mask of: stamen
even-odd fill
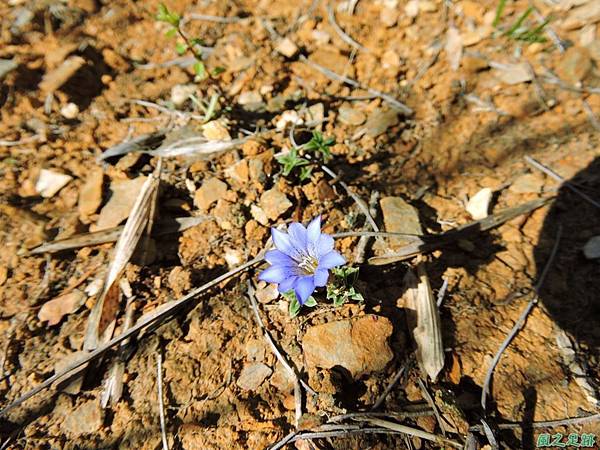
[[[299,262],[298,267],[304,275],[313,275],[317,269],[318,263],[317,259],[309,255],[304,255],[301,261]]]

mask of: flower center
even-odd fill
[[[302,275],[313,275],[318,267],[318,263],[317,259],[309,255],[304,255],[298,265],[298,267],[302,273]]]

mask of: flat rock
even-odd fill
[[[204,211],[208,210],[211,204],[224,196],[228,189],[226,184],[215,177],[205,180],[200,188],[195,192],[194,203],[198,208]]]
[[[466,210],[471,216],[475,220],[479,220],[484,218],[488,216],[488,213],[493,194],[493,191],[489,188],[483,188],[470,198],[466,206]]]
[[[81,189],[79,194],[78,207],[80,217],[85,217],[95,213],[100,206],[102,201],[102,191],[104,176],[102,168],[96,167],[89,172],[86,180]]]
[[[244,367],[236,383],[241,389],[248,391],[256,390],[261,385],[265,379],[271,375],[273,369],[262,363],[253,363],[245,366]]]
[[[292,205],[287,196],[275,188],[272,188],[262,194],[259,202],[259,206],[270,220],[275,220],[288,210]]]
[[[314,326],[309,328],[303,337],[302,344],[305,360],[309,368],[318,367],[328,369],[338,366],[344,367],[356,378],[368,373],[383,370],[394,356],[387,342],[393,331],[392,323],[385,317],[373,315],[367,315],[354,320],[342,320]]]
[[[347,125],[356,126],[363,124],[366,118],[365,114],[361,111],[354,108],[348,105],[342,105],[338,111],[338,120],[342,123]]]
[[[290,39],[286,37],[280,40],[276,45],[275,50],[279,53],[288,58],[295,56],[299,49],[297,45]]]
[[[113,181],[110,186],[110,197],[105,206],[101,209],[98,220],[96,224],[91,231],[97,231],[118,226],[124,220],[128,218],[132,208],[142,187],[146,180],[146,176],[141,176],[134,179],[122,180]]]
[[[583,249],[584,254],[586,258],[591,259],[596,259],[600,258],[600,236],[595,236],[588,240]]]
[[[393,232],[419,235],[423,234],[419,218],[418,210],[414,207],[399,197],[385,197],[380,200],[380,206],[382,210],[385,228],[386,232]],[[394,237],[388,239],[389,244],[392,249],[397,249],[411,242],[401,237]]]
[[[232,139],[226,126],[222,121],[218,120],[214,120],[207,123],[202,126],[203,134],[206,139],[213,141],[228,141]]]
[[[248,182],[249,178],[249,168],[247,159],[242,159],[231,166],[224,170],[225,175],[230,179],[241,184]]]
[[[62,429],[74,436],[79,436],[96,432],[102,427],[104,419],[104,412],[101,408],[99,402],[94,400],[90,400],[77,407],[72,413],[66,417],[62,423]]]
[[[516,193],[539,193],[542,191],[544,180],[543,176],[537,173],[528,173],[530,174],[525,174],[516,178],[509,188],[509,191]]]
[[[365,125],[366,134],[372,137],[376,137],[386,132],[389,128],[398,124],[399,123],[398,114],[396,111],[389,109],[378,109],[369,116]]]
[[[557,70],[559,76],[564,79],[572,83],[576,83],[585,79],[592,69],[592,60],[590,51],[584,47],[570,47],[564,54]]]
[[[39,174],[35,187],[36,192],[44,198],[51,198],[68,183],[72,180],[73,177],[62,173],[46,169],[42,169]]]

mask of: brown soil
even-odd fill
[[[366,201],[375,190],[383,196],[400,196],[417,209],[425,233],[439,233],[471,221],[464,203],[482,188],[493,189],[493,212],[554,193],[557,199],[534,212],[431,253],[424,259],[434,293],[448,280],[448,289],[440,310],[446,361],[439,379],[427,387],[432,394],[451,392],[470,426],[481,425],[480,392],[492,358],[526,306],[562,226],[557,255],[541,289],[539,303],[496,367],[487,413],[490,424],[560,419],[594,413],[593,392],[600,373],[600,313],[597,301],[600,266],[583,255],[584,244],[600,233],[598,209],[523,160],[528,154],[594,198],[599,198],[600,26],[591,18],[573,26],[568,21],[574,11],[533,1],[569,49],[563,54],[546,34],[544,43],[521,42],[492,29],[497,1],[359,1],[353,15],[333,5],[339,25],[365,49],[356,50],[340,38],[328,20],[327,2],[277,0],[201,2],[172,0],[166,4],[186,17],[193,13],[243,19],[228,23],[191,19],[185,30],[213,49],[205,61],[208,68],[223,66],[226,71],[215,78],[221,92],[219,114],[233,139],[260,128],[271,130],[231,151],[203,159],[165,158],[158,211],[159,217],[207,216],[207,220],[179,234],[157,237],[152,262],[130,262],[124,275],[135,295],[136,317],[180,296],[258,254],[268,242],[269,226],[294,220],[305,222],[322,213],[325,233],[363,230],[359,209],[342,187],[317,169],[308,181],[282,177],[274,155],[291,145],[287,131],[274,128],[284,111],[324,106],[323,134],[337,139],[329,166]],[[199,134],[202,112],[189,100],[174,115],[132,102],[134,98],[172,107],[172,87],[195,83],[192,66],[163,64],[178,58],[174,41],[163,36],[167,26],[155,20],[157,3],[96,0],[10,0],[0,5],[0,57],[19,64],[4,77],[0,90],[0,393],[3,407],[54,373],[56,365],[81,349],[93,295],[52,325],[37,318],[42,305],[72,289],[82,290],[105,275],[114,245],[109,243],[48,255],[27,255],[27,250],[47,241],[93,230],[115,182],[150,174],[158,160],[139,153],[98,163],[101,152],[131,138],[170,126]],[[257,281],[254,268],[200,297],[172,320],[136,339],[125,359],[122,400],[104,410],[98,406],[113,352],[88,371],[81,389],[48,389],[0,419],[1,448],[160,448],[161,441],[157,396],[156,355],[162,354],[166,429],[170,449],[266,448],[294,430],[294,388],[258,328],[247,295],[247,281]],[[358,285],[366,302],[334,308],[327,300],[291,320],[282,298],[259,303],[263,319],[281,349],[319,395],[305,398],[301,427],[311,430],[335,414],[369,409],[413,351],[402,305],[403,277],[412,261],[385,266],[362,265]],[[388,342],[394,357],[385,368],[352,379],[346,373],[306,367],[301,338],[311,326],[368,315],[386,316],[394,327]],[[427,441],[402,435],[361,434],[289,444],[290,448],[442,448]],[[300,59],[299,55],[402,101],[415,111],[373,132],[368,120],[390,106],[362,90],[328,78]],[[598,423],[496,431],[502,448],[533,448],[539,433],[597,433]],[[414,365],[389,394],[380,411],[400,411],[409,403],[426,401],[416,381],[423,373]],[[267,211],[263,194],[275,186],[293,205],[261,223],[251,211],[254,204]],[[48,199],[40,196],[35,184],[43,168],[70,175],[72,180]],[[536,78],[509,85],[492,63],[529,62]],[[257,362],[269,367],[269,377],[252,390],[239,387],[243,369]],[[463,49],[459,67],[453,71],[445,37],[452,26],[462,34]],[[65,59],[81,57],[84,64],[53,90],[47,87]],[[224,194],[207,203],[198,189],[212,177],[226,183]],[[571,339],[580,374],[568,363],[556,340],[565,333]],[[531,2],[507,2],[501,24],[512,24]],[[100,205],[84,205],[82,190],[93,198],[92,169],[105,171],[98,188]],[[427,416],[401,422],[439,435],[441,431],[434,418]],[[367,119],[367,126],[340,120],[340,110],[350,107]],[[288,58],[277,51],[278,38],[286,36],[300,48]],[[350,260],[359,239],[342,238],[335,245]],[[208,99],[216,87],[199,81],[194,89],[199,99]],[[240,105],[248,93],[260,93],[262,106]],[[71,118],[64,108],[73,102],[80,112]],[[447,437],[464,442],[464,432],[449,433]],[[116,326],[122,325],[125,307],[122,303]],[[593,391],[586,393],[580,384],[586,378]],[[550,70],[563,84],[548,82]],[[483,433],[475,433],[481,445],[488,443]],[[296,140],[307,141],[299,125]],[[408,15],[418,2],[416,18]],[[380,209],[375,220],[384,225]]]

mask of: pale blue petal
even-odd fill
[[[294,275],[291,268],[285,266],[273,265],[263,271],[259,274],[259,280],[265,281],[271,283],[280,283],[286,279]]]
[[[319,215],[308,224],[307,229],[307,241],[309,245],[311,244],[316,246],[317,243],[321,234],[321,216]]]
[[[346,260],[336,251],[331,251],[319,259],[318,269],[330,269],[334,267],[346,264]]]
[[[273,242],[277,249],[289,256],[293,258],[297,255],[296,251],[290,240],[290,237],[285,233],[275,228],[271,228],[272,232],[272,238]]]
[[[314,290],[315,286],[313,276],[303,276],[298,278],[294,285],[295,294],[297,299],[302,306]]]
[[[274,265],[286,266],[291,267],[296,265],[295,261],[289,256],[279,250],[268,250],[265,255],[265,260],[271,264]]]
[[[290,276],[281,282],[278,286],[278,291],[281,293],[285,293],[293,289],[294,285],[298,278],[298,276]]]
[[[299,223],[295,222],[288,225],[288,232],[290,239],[291,244],[299,251],[305,251],[307,244],[307,231],[305,227]]]
[[[314,283],[316,287],[322,287],[326,285],[328,278],[329,274],[327,270],[328,269],[317,269],[314,275]]]
[[[327,254],[333,250],[334,246],[334,241],[332,237],[326,234],[321,234],[318,240],[315,257],[319,258]]]

